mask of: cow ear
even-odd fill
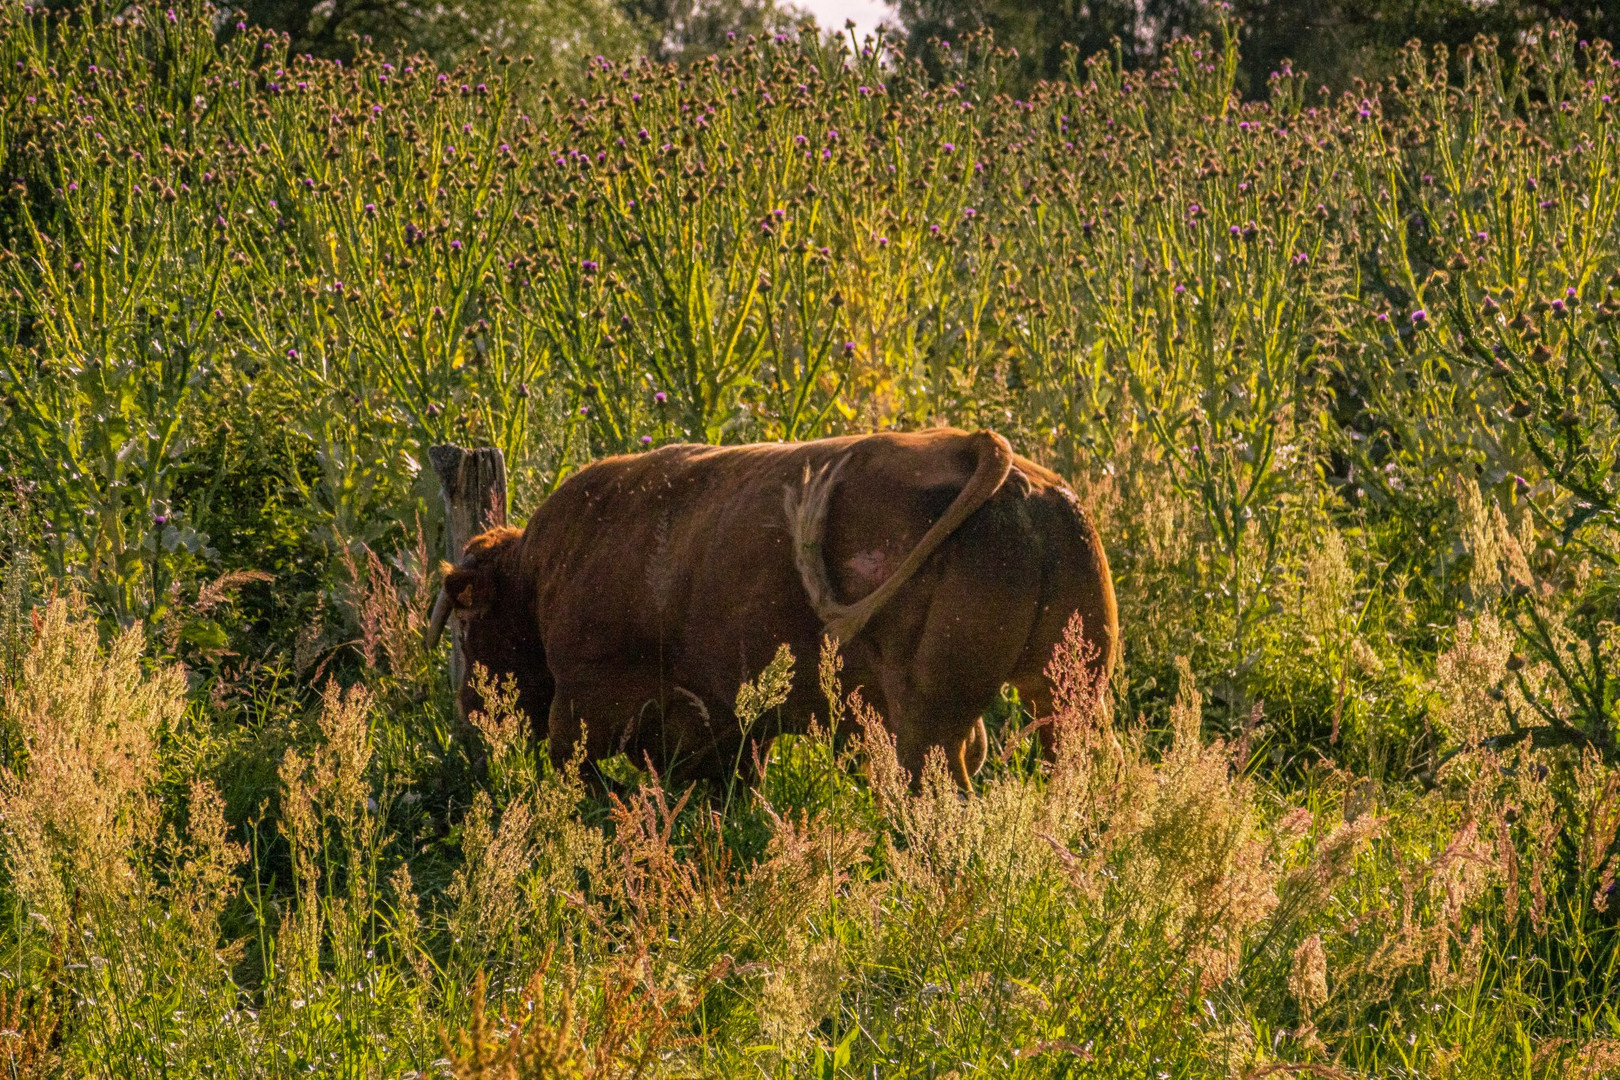
[[[493,584],[489,574],[476,569],[455,569],[444,578],[443,587],[455,611],[466,613],[477,613],[486,609],[493,597]]]

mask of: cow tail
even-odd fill
[[[1005,437],[987,430],[969,436],[976,446],[978,462],[973,475],[943,515],[927,532],[888,578],[867,596],[849,605],[836,599],[821,547],[834,483],[847,458],[842,458],[813,474],[807,465],[803,482],[798,489],[787,488],[785,506],[794,541],[795,561],[812,606],[823,622],[826,634],[843,643],[853,640],[875,614],[910,580],[939,546],[998,490],[1011,471],[1014,454]]]

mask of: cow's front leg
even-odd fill
[[[558,680],[547,723],[549,754],[554,766],[560,769],[572,758],[577,747],[583,742],[585,764],[593,765],[622,752],[630,753],[637,767],[644,764],[635,752],[641,729],[652,713],[656,724],[658,690],[657,681],[619,668],[588,673],[574,673]]]
[[[723,784],[751,764],[747,749],[740,750],[735,717],[722,705],[711,708],[710,704],[657,669],[607,665],[588,669],[576,669],[559,678],[548,726],[551,759],[560,765],[570,758],[582,739],[587,763],[594,763],[624,752],[633,766],[653,770],[667,786],[678,787],[697,779],[711,779]]]

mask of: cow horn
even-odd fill
[[[448,590],[441,588],[432,611],[429,624],[424,637],[425,649],[430,652],[436,647],[453,606]]]

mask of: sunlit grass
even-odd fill
[[[1006,55],[981,38],[956,43],[937,82],[884,49],[784,37],[748,42],[686,69],[597,60],[572,83],[541,84],[503,57],[442,72],[420,58],[366,53],[346,66],[286,56],[280,40],[186,6],[77,19],[18,9],[1,16],[0,467],[7,553],[0,644],[0,1061],[16,1075],[602,1077],[606,1076],[1620,1076],[1615,619],[1620,402],[1615,59],[1553,27],[1511,51],[1408,52],[1398,78],[1329,100],[1285,65],[1260,101],[1234,96],[1235,39],[1178,41],[1146,72],[1096,59],[1019,101],[1000,91]],[[1104,698],[1060,651],[1059,758],[1042,763],[1010,696],[992,715],[990,762],[965,796],[938,771],[910,792],[880,723],[828,657],[781,657],[738,697],[740,720],[764,715],[790,664],[818,664],[828,706],[816,732],[780,742],[762,783],[677,791],[626,759],[590,780],[552,770],[508,700],[460,736],[443,670],[418,648],[433,581],[439,497],[421,467],[427,446],[449,439],[505,451],[519,518],[585,461],[677,440],[787,439],[939,423],[993,427],[1071,480],[1107,543],[1121,603],[1125,663]]]

